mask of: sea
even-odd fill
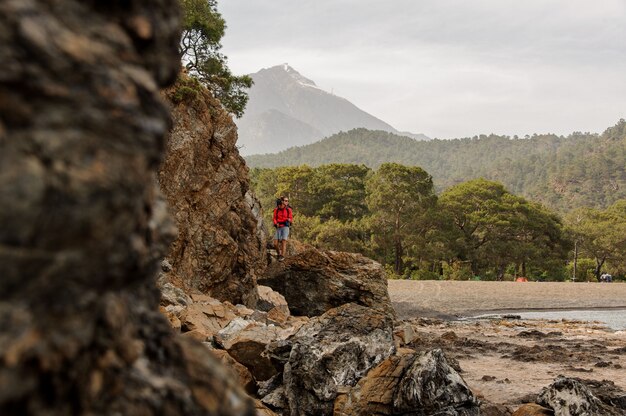
[[[608,310],[578,310],[556,311],[536,311],[515,313],[523,319],[559,319],[588,321],[597,321],[604,324],[609,328],[618,331],[626,330],[626,309],[612,309]]]
[[[585,310],[533,311],[518,311],[507,313],[507,315],[513,315],[525,320],[530,319],[567,320],[590,321],[596,321],[615,331],[622,331],[626,330],[626,309],[595,309],[591,310]],[[496,316],[502,316],[502,314],[490,314],[486,315],[473,316],[472,319],[492,318]]]

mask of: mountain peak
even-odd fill
[[[335,95],[317,86],[315,82],[305,77],[287,63],[262,69],[250,75],[255,83],[249,91],[249,99],[245,115],[236,121],[238,126],[240,150],[240,154],[266,153],[279,151],[295,146],[302,146],[338,132],[360,127],[375,130],[380,130],[397,133],[392,126],[359,108],[344,98]]]
[[[259,74],[267,71],[268,72],[279,76],[283,75],[287,75],[296,82],[302,85],[307,86],[318,88],[314,81],[305,77],[287,63],[283,63],[282,65],[277,65],[269,68],[265,68],[256,73]]]

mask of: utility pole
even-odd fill
[[[572,282],[575,282],[576,280],[577,265],[578,249],[577,242],[578,244],[578,239],[575,240],[574,255],[573,274],[572,278]]]

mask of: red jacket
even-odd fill
[[[285,221],[293,222],[293,215],[291,207],[280,208],[276,207],[273,213],[273,223],[280,228],[285,226]]]

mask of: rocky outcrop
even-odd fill
[[[582,416],[601,415],[612,416],[623,415],[624,411],[605,404],[597,397],[592,392],[584,383],[576,379],[558,376],[552,384],[542,390],[537,399],[537,403],[554,411],[556,415],[571,416]]]
[[[168,113],[159,96],[159,88],[173,80],[180,65],[178,54],[179,1],[169,0],[108,2],[82,1],[9,0],[0,2],[0,200],[0,264],[0,415],[124,414],[129,415],[251,415],[254,405],[199,342],[176,337],[158,309],[159,295],[154,282],[161,249],[171,240],[165,207],[159,200],[154,178],[169,125]]]
[[[394,313],[388,294],[386,277],[380,264],[359,254],[317,250],[311,247],[287,258],[284,262],[271,264],[259,283],[270,287],[284,296],[293,315],[318,316],[331,309],[350,302],[380,310],[393,317]]]
[[[190,80],[183,76],[179,83],[165,92],[172,109],[174,125],[166,142],[166,155],[159,171],[159,184],[166,197],[178,227],[178,237],[171,247],[168,260],[172,267],[167,280],[187,290],[198,290],[220,300],[244,304],[249,307],[255,307],[257,301],[256,280],[265,267],[265,237],[259,203],[249,190],[248,170],[236,147],[237,131],[231,117],[206,90],[199,88]],[[183,91],[189,91],[189,96],[180,96]]]
[[[388,358],[373,369],[351,390],[337,399],[334,412],[336,416],[361,414],[366,415],[393,415],[400,414],[423,415],[476,416],[480,414],[478,401],[460,375],[448,365],[442,351],[438,349],[416,354],[413,350],[402,349],[395,355]]]
[[[368,370],[393,353],[395,349],[393,339],[391,319],[385,313],[354,304],[347,304],[337,308],[331,309],[323,315],[312,319],[301,327],[298,332],[286,341],[276,343],[268,348],[268,353],[278,369],[283,365],[282,384],[280,378],[273,378],[262,390],[263,402],[278,410],[295,415],[327,415],[332,414],[334,400],[340,390],[355,385]]]

